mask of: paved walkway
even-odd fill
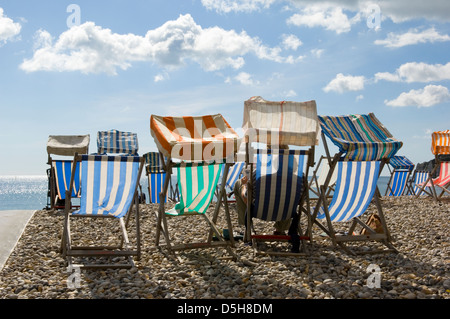
[[[27,224],[35,212],[35,210],[9,210],[5,211],[0,211],[0,270],[3,268],[11,253],[14,249],[24,230]]]

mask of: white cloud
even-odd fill
[[[352,76],[348,75],[346,76],[339,72],[333,80],[329,82],[327,86],[323,90],[326,92],[335,91],[333,92],[343,93],[347,91],[356,91],[363,90],[364,88],[365,79],[364,76]]]
[[[449,21],[449,17],[448,13],[450,9],[450,4],[448,0],[434,0],[432,1],[414,0],[407,1],[399,0],[326,0],[315,0],[313,4],[316,4],[339,7],[345,10],[362,13],[366,16],[371,13],[366,9],[373,4],[377,4],[380,8],[382,17],[390,18],[393,22],[398,23],[415,19],[421,19],[445,21]],[[294,5],[298,8],[302,8],[311,4],[311,0],[288,0],[288,2]]]
[[[245,72],[240,72],[240,73],[233,78],[233,79],[243,85],[249,86],[259,84],[259,82],[252,79],[252,77],[249,73]],[[231,83],[232,81],[233,80],[229,77],[224,81],[227,83]]]
[[[201,0],[203,6],[210,10],[214,10],[219,13],[240,12],[248,12],[257,11],[261,9],[265,9],[269,8],[271,4],[272,4],[277,0]]]
[[[27,72],[41,71],[79,71],[83,73],[101,73],[116,74],[118,69],[125,70],[130,67],[132,62],[141,61],[153,62],[167,69],[183,66],[189,61],[197,62],[205,71],[214,71],[230,67],[238,70],[245,64],[244,55],[252,54],[261,59],[269,60],[280,63],[292,63],[292,57],[280,57],[281,48],[277,47],[271,48],[263,45],[257,37],[251,37],[244,31],[238,33],[233,30],[225,30],[219,27],[203,28],[197,24],[190,14],[182,15],[176,20],[168,21],[158,28],[148,31],[145,37],[133,34],[118,34],[89,22],[73,27],[62,33],[55,42],[47,31],[39,30],[36,36],[35,43],[39,44],[32,58],[24,60],[20,67]]]
[[[450,94],[449,90],[445,87],[440,85],[428,85],[423,89],[415,90],[411,90],[408,92],[401,93],[396,99],[388,101],[389,100],[385,100],[385,104],[389,106],[398,107],[412,106],[423,107],[430,107],[437,104],[445,102],[450,100]]]
[[[318,58],[320,58],[322,55],[324,51],[324,49],[313,49],[310,51],[312,55]]]
[[[3,8],[0,8],[0,44],[6,42],[6,41],[11,39],[20,33],[21,29],[21,27],[20,23],[15,22],[11,19],[4,15],[4,11]]]
[[[302,8],[300,13],[293,14],[290,18],[287,19],[287,23],[297,26],[304,26],[312,28],[315,27],[322,27],[328,30],[334,31],[338,34],[350,31],[353,21],[347,17],[344,13],[341,7],[317,5],[313,5]]]
[[[397,82],[426,82],[446,80],[450,80],[450,62],[444,65],[438,64],[432,65],[424,63],[411,62],[401,65],[394,73],[384,72],[380,72],[375,74],[375,81],[382,80]]]
[[[416,29],[414,29],[402,34],[389,33],[386,39],[382,40],[376,40],[374,43],[378,45],[382,45],[386,47],[397,48],[409,45],[413,45],[421,43],[430,43],[439,42],[450,41],[450,35],[444,35],[440,34],[433,28],[431,28],[420,32]]]
[[[283,45],[286,50],[292,49],[293,50],[297,50],[297,48],[303,44],[301,40],[296,36],[292,34],[288,35],[287,34],[283,34],[282,37],[282,41]]]

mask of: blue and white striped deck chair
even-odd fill
[[[98,154],[119,154],[138,155],[139,148],[137,134],[129,132],[125,132],[113,129],[108,131],[99,131],[97,134],[97,140]]]
[[[234,165],[230,167],[225,185],[225,186],[227,193],[227,198],[228,202],[234,202],[234,195],[233,197],[234,186],[237,180],[242,176],[242,172],[245,165],[245,162],[235,162]],[[216,189],[216,197],[218,197],[219,190],[221,185],[223,182],[223,173],[221,177],[220,177],[218,185]]]
[[[336,188],[331,201],[329,204],[326,198],[322,198],[324,205],[319,208],[317,219],[326,220],[327,228],[318,223],[319,227],[331,238],[334,244],[339,244],[347,251],[353,253],[342,243],[346,242],[367,241],[380,241],[390,249],[379,252],[395,251],[389,240],[389,234],[380,205],[377,193],[377,182],[379,177],[381,166],[381,161],[339,161],[336,165],[337,175]],[[377,230],[371,228],[364,222],[360,218],[367,210],[373,200],[375,200],[380,218],[381,228]],[[336,233],[333,224],[337,222],[343,223],[350,222],[351,226],[347,232]],[[361,226],[361,230],[359,234],[355,233],[355,229],[357,225]]]
[[[73,161],[63,160],[52,160],[52,167],[55,179],[56,191],[56,200],[53,207],[59,209],[64,209],[64,205],[61,206],[57,204],[59,200],[65,201],[66,195],[66,191],[69,190],[70,186],[72,171]],[[75,175],[73,181],[71,198],[80,198],[80,164],[76,162]]]
[[[64,209],[65,207],[66,191],[70,188],[70,184],[73,162],[73,158],[76,153],[81,154],[87,154],[89,149],[90,135],[50,135],[47,143],[48,163],[50,167],[47,172],[49,179],[48,202],[48,208],[53,209]],[[79,165],[77,162],[72,190],[72,198],[79,198],[80,177],[79,170]],[[69,205],[74,205],[71,201]],[[77,207],[76,203],[73,207]]]
[[[414,168],[414,164],[410,160],[404,156],[395,156],[390,159],[388,168],[391,172],[391,175],[387,185],[385,196],[400,196],[404,195],[407,190],[408,186],[408,181],[411,173]]]
[[[128,268],[134,266],[133,255],[140,259],[140,233],[139,214],[138,185],[144,162],[143,157],[133,156],[85,155],[75,157],[74,162],[81,162],[81,192],[80,209],[73,210],[66,206],[65,212],[64,235],[63,233],[62,247],[64,255],[67,259],[70,267],[73,257],[127,257],[126,263],[117,261],[113,263],[83,263],[81,267],[94,268]],[[70,220],[77,217],[94,218],[110,218],[118,221],[122,232],[119,245],[111,246],[101,246],[102,238],[108,239],[108,231],[104,229],[99,230],[100,238],[94,237],[99,245],[85,247],[81,246],[74,246],[71,241],[70,226]],[[127,230],[132,211],[134,212],[135,220],[134,233],[135,249],[132,249]],[[83,238],[90,235],[86,233],[77,237]],[[70,190],[66,196],[70,196]]]
[[[337,168],[338,172],[337,185],[330,206],[325,193],[327,182],[322,187],[321,195],[311,215],[311,224],[317,225],[330,237],[334,244],[338,244],[352,254],[343,243],[348,242],[377,241],[387,246],[388,250],[359,251],[363,252],[383,252],[396,251],[391,242],[391,237],[388,230],[382,209],[380,199],[381,195],[376,183],[385,163],[389,161],[398,151],[402,147],[403,143],[394,138],[382,123],[372,113],[365,115],[331,116],[319,116],[319,120],[322,130],[322,138],[327,156],[331,163],[327,181],[331,180],[331,175]],[[376,206],[377,214],[372,214],[370,218],[375,218],[381,226],[376,229],[369,227],[368,222],[364,222],[359,218],[367,211],[369,203],[373,200]],[[343,235],[334,230],[335,222],[346,222],[350,222],[349,230]],[[331,160],[325,135],[340,149]],[[360,233],[356,234],[355,230],[357,226],[361,227]],[[322,224],[319,219],[325,219],[326,223]],[[312,236],[311,227],[307,233]]]
[[[150,152],[143,155],[145,159],[146,165],[146,173],[148,177],[148,181],[149,203],[160,203],[160,195],[163,190],[164,183],[166,174],[159,152]],[[168,193],[165,198],[165,201],[167,201]]]
[[[423,189],[419,188],[418,185],[420,185],[426,182],[429,178],[430,171],[423,171],[417,170],[414,172],[413,189],[413,195],[417,195],[420,193],[419,197],[420,196],[426,196],[424,195],[432,196],[431,190],[430,187],[423,187]]]

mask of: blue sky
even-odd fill
[[[150,115],[197,115],[221,113],[237,131],[242,125],[244,101],[253,96],[261,96],[267,100],[316,101],[319,115],[367,114],[372,111],[395,137],[405,143],[399,154],[406,156],[416,163],[431,159],[431,132],[450,129],[450,4],[447,0],[419,1],[368,1],[348,0],[326,1],[278,0],[230,0],[82,1],[62,1],[0,0],[0,175],[44,175],[47,167],[46,143],[49,135],[91,134],[90,152],[96,152],[96,131],[114,129],[137,132],[141,154],[156,150],[149,128]],[[323,145],[318,145],[316,155],[323,155]]]

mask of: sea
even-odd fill
[[[39,176],[0,176],[0,211],[7,210],[41,210],[49,206],[48,197],[48,180],[47,175]],[[382,195],[384,195],[386,190],[389,179],[389,176],[381,176],[378,182],[378,186]],[[148,180],[146,177],[141,179],[141,184],[142,190],[146,196],[147,202],[149,198],[148,193]]]

